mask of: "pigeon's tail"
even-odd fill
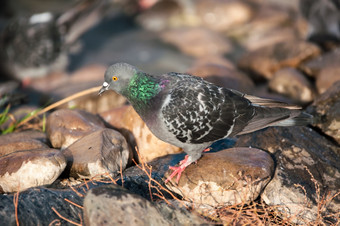
[[[304,126],[308,125],[313,124],[314,119],[312,115],[309,114],[304,112],[300,112],[300,113],[298,116],[281,121],[273,125],[274,126]]]
[[[250,100],[255,108],[255,114],[252,119],[248,122],[247,126],[238,134],[243,134],[255,131],[266,127],[273,126],[301,126],[311,124],[313,123],[313,117],[306,113],[301,111],[299,107],[276,101],[245,95],[248,100]]]

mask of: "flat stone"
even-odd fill
[[[90,189],[92,190],[88,191],[84,200],[84,219],[86,225],[104,225],[108,224],[115,225],[170,225],[170,223],[166,220],[152,203],[144,198],[129,191],[117,185],[111,185]]]
[[[104,120],[115,128],[123,134],[128,142],[131,146],[134,151],[136,146],[137,146],[141,157],[147,162],[152,160],[158,157],[170,154],[177,153],[181,151],[181,149],[160,140],[152,134],[150,130],[139,116],[134,110],[132,106],[125,106],[120,108],[115,109],[102,113],[101,116]],[[138,159],[138,156],[134,155],[134,159]]]
[[[254,200],[258,197],[262,190],[270,180],[274,169],[274,163],[270,155],[263,151],[255,148],[239,148],[228,149],[213,153],[204,154],[202,158],[198,160],[196,164],[189,165],[182,174],[181,178],[178,185],[174,185],[175,178],[165,185],[171,190],[182,196],[186,199],[200,205],[209,205],[213,206],[232,205],[243,203],[247,203]],[[165,176],[169,176],[170,170]]]
[[[316,98],[312,105],[308,107],[307,111],[311,113],[316,119],[314,125],[321,129],[324,133],[331,137],[340,145],[340,81],[337,81],[336,83],[321,95]]]
[[[80,110],[60,109],[50,114],[47,120],[46,127],[47,135],[51,143],[54,148],[60,148],[64,149],[82,137],[99,129],[105,128],[104,124],[101,119],[97,116],[92,114],[85,111]]]
[[[45,148],[28,151],[21,151],[12,153],[7,155],[0,158],[0,192],[12,192],[21,191],[31,187],[50,184],[54,182],[63,171],[66,166],[66,162],[65,158],[62,153],[58,150]]]
[[[270,80],[269,85],[270,89],[278,93],[282,94],[291,98],[299,103],[307,103],[313,100],[315,96],[315,92],[311,83],[301,72],[294,68],[284,68],[274,73],[274,77]]]
[[[261,77],[269,80],[273,77],[275,72],[285,67],[291,67],[295,68],[302,62],[306,60],[310,59],[319,55],[321,51],[319,47],[314,44],[302,41],[298,41],[294,42],[283,42],[270,46],[266,46],[247,53],[239,59],[239,67],[254,74],[253,76]]]
[[[184,53],[191,56],[196,57],[202,57],[206,56],[219,55],[221,56],[231,52],[232,48],[230,41],[222,36],[216,32],[203,28],[192,28],[180,28],[169,30],[164,31],[161,36],[164,41],[174,45]]]
[[[42,132],[30,130],[31,131],[16,132],[0,136],[0,157],[17,151],[29,150],[43,148],[48,148],[46,134]]]
[[[252,80],[248,76],[241,72],[236,69],[232,69],[227,67],[223,65],[211,63],[201,64],[195,66],[186,71],[190,74],[195,75],[201,77],[210,82],[220,86],[237,90],[246,93],[251,93],[254,88],[254,84]]]
[[[105,176],[106,173],[114,176],[125,169],[131,157],[132,153],[124,137],[117,131],[110,129],[102,129],[91,133],[81,138],[67,148],[62,151],[67,160],[67,167],[66,171],[69,171],[70,176],[74,178],[89,178],[97,176]]]
[[[262,193],[261,197],[265,203],[274,207],[283,219],[288,219],[296,223],[303,224],[312,223],[320,214],[324,216],[329,214],[338,213],[340,208],[340,197],[338,196],[328,200],[326,205],[323,206],[321,199],[327,197],[329,198],[339,191],[340,185],[340,148],[329,140],[318,133],[307,127],[272,127],[249,134],[240,136],[235,146],[248,146],[269,151],[272,155],[276,163],[275,174]]]

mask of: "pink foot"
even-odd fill
[[[176,181],[177,185],[179,182],[180,176],[181,178],[181,173],[184,171],[187,166],[191,164],[190,161],[188,164],[188,160],[189,156],[187,154],[184,159],[181,161],[180,162],[178,167],[172,166],[169,167],[169,169],[174,170],[171,174],[165,181],[165,183],[168,183],[173,177],[177,175]]]

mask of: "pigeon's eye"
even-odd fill
[[[113,81],[117,81],[118,79],[118,77],[117,76],[113,76],[112,79]]]

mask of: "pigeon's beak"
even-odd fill
[[[101,89],[99,91],[98,95],[102,95],[101,94],[108,90],[110,85],[106,82],[104,82]]]

